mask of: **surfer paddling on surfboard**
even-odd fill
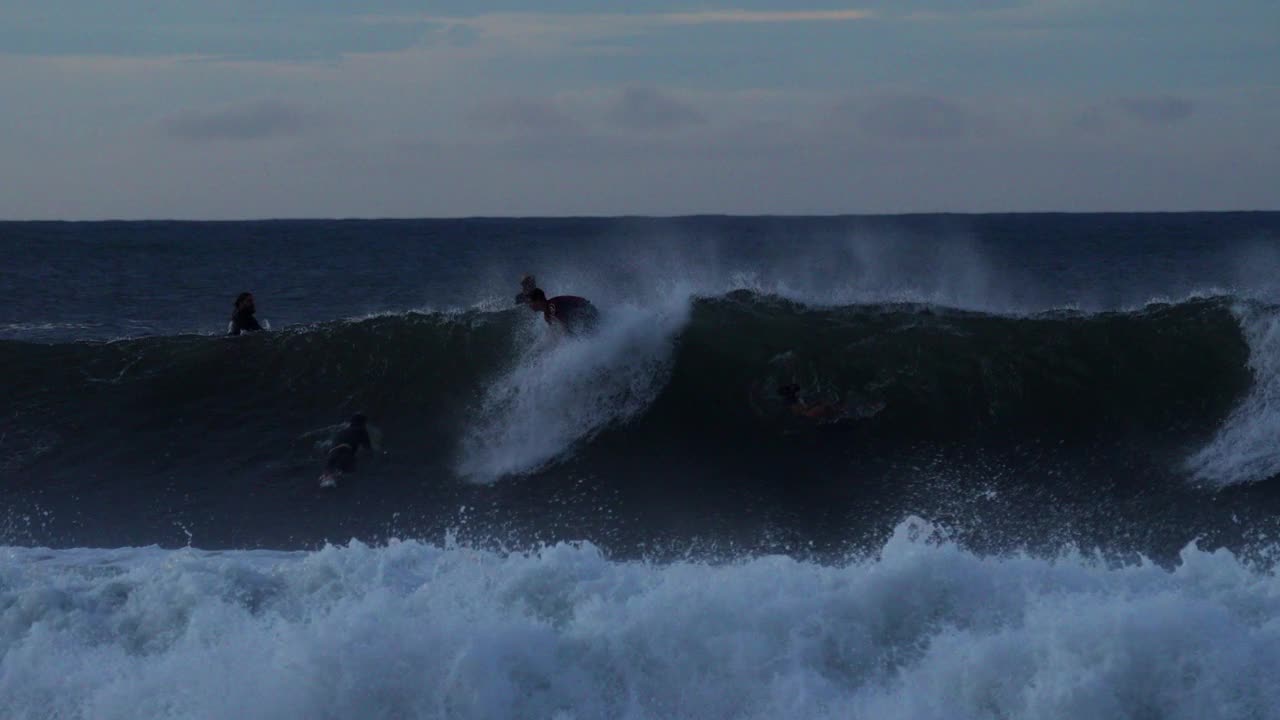
[[[792,383],[779,388],[779,397],[790,411],[795,415],[816,420],[828,420],[840,418],[845,414],[845,408],[842,404],[831,402],[809,402],[802,398],[800,385]]]
[[[839,401],[809,400],[804,397],[800,384],[792,383],[778,388],[779,398],[793,415],[821,423],[831,423],[847,419],[866,419],[874,416],[884,409],[885,405],[884,401],[876,401],[857,403],[848,403]]]
[[[810,425],[832,425],[848,420],[865,420],[877,415],[887,406],[884,401],[861,397],[856,392],[838,393],[811,367],[809,373],[804,373],[794,352],[787,351],[770,359],[769,364],[776,368],[774,377],[753,383],[749,395],[752,407],[757,416],[772,421],[781,421],[789,434],[796,430],[795,419],[801,421],[800,427]],[[808,376],[808,381],[801,380],[803,376]]]
[[[585,298],[565,295],[548,298],[543,290],[537,287],[533,275],[525,275],[521,282],[522,292],[516,296],[516,304],[526,304],[532,311],[542,313],[547,324],[560,327],[570,334],[589,333],[597,327],[599,320],[599,313],[593,304]]]
[[[327,457],[325,469],[320,478],[320,487],[334,487],[343,473],[355,471],[356,456],[361,446],[374,453],[375,448],[368,429],[366,415],[356,412],[345,427],[333,438]]]

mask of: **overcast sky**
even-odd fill
[[[1280,0],[871,0],[849,3],[756,1],[628,4],[578,1],[341,0],[0,0],[0,219],[380,217],[730,213],[820,213],[1280,209]]]

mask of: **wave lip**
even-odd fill
[[[1241,304],[1236,308],[1250,348],[1248,363],[1253,379],[1250,391],[1223,424],[1213,439],[1188,459],[1187,466],[1199,482],[1218,488],[1262,481],[1280,475],[1280,445],[1276,442],[1280,434],[1280,315],[1273,309],[1254,304]]]
[[[670,371],[673,340],[689,313],[686,301],[677,301],[662,308],[615,307],[606,312],[602,329],[585,338],[569,338],[546,332],[528,344],[505,374],[487,383],[483,399],[462,441],[462,456],[458,466],[459,474],[478,482],[491,482],[501,477],[532,472],[565,455],[577,444],[585,443],[609,425],[623,425],[645,411],[665,384]]]

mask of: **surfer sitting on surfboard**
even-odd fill
[[[256,311],[253,294],[249,292],[241,292],[233,304],[233,311],[227,335],[237,336],[245,332],[255,332],[263,329],[254,316]]]
[[[367,426],[366,415],[357,412],[349,422],[333,439],[327,457],[325,469],[320,479],[321,486],[333,486],[341,475],[355,470],[357,452],[362,446],[373,452],[374,448]]]
[[[599,314],[594,305],[587,299],[576,296],[557,296],[548,299],[544,291],[536,286],[536,281],[532,275],[527,275],[521,280],[522,292],[516,296],[516,304],[527,304],[533,311],[542,313],[547,324],[563,327],[570,335],[594,330],[598,324]]]

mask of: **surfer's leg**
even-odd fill
[[[355,451],[349,444],[339,444],[330,450],[324,470],[321,475],[319,480],[321,487],[335,487],[339,478],[345,473],[354,470],[355,462]]]

